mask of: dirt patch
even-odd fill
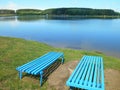
[[[111,69],[106,69],[105,72],[105,82],[106,90],[120,90],[120,71],[115,70]]]
[[[66,82],[69,77],[70,76],[72,72],[75,68],[77,65],[79,61],[72,61],[70,62],[69,62],[59,66],[48,78],[48,83],[50,88],[54,88],[56,90],[67,90],[70,88],[66,86]],[[111,69],[106,69],[105,72],[105,86],[106,90],[120,90],[120,71],[115,70]]]
[[[22,79],[22,81],[26,82],[27,83],[35,83],[39,84],[39,76],[28,75],[24,75]]]
[[[55,89],[56,90],[67,90],[70,88],[66,86],[66,81],[69,77],[72,72],[76,66],[78,62],[79,61],[71,61],[73,62],[69,62],[65,64],[61,65],[56,69],[58,70],[56,70],[49,76],[48,81],[49,86]]]

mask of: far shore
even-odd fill
[[[0,17],[4,17],[17,16],[34,16],[38,17],[36,16],[48,18],[54,17],[59,18],[84,18],[82,19],[87,18],[97,18],[108,19],[106,18],[111,19],[117,18],[116,19],[118,18],[119,20],[120,16],[120,15],[84,15],[86,16],[82,15],[31,15],[33,14],[29,15],[31,14],[27,15],[23,15],[9,14],[0,14]]]

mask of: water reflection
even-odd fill
[[[9,21],[16,21],[17,20],[17,16],[12,16],[8,17],[0,17],[0,21],[4,22]]]
[[[45,19],[45,16],[32,15],[30,16],[31,15],[27,16],[28,15],[24,16],[18,16],[17,20],[18,18],[18,21],[38,21],[42,19]]]
[[[99,19],[97,18],[102,19],[113,19],[116,17],[105,17],[107,18],[101,17],[95,17],[81,16],[66,16],[68,15],[64,16],[66,15],[60,16],[54,15],[54,16],[40,15],[25,15],[23,16],[16,16],[4,17],[0,17],[0,21],[13,21],[17,19],[19,21],[37,21],[45,19],[48,20],[83,20],[88,19],[86,20],[91,19]]]

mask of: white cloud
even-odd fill
[[[11,9],[15,10],[20,9],[26,9],[24,8],[29,9],[35,9],[33,8],[38,9],[40,8],[38,7],[39,8],[35,7],[30,6],[32,7],[28,6],[30,7],[26,6],[21,6],[12,1],[7,2],[5,5],[1,5],[0,8],[1,9]]]
[[[3,9],[14,9],[14,10],[18,9],[18,5],[15,3],[11,1],[9,2],[5,5],[2,5],[0,8]]]
[[[13,2],[9,2],[7,6],[6,7],[6,8],[11,9],[17,9],[17,5]]]

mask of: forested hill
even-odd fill
[[[43,11],[42,13],[44,14],[57,15],[120,15],[120,13],[113,11],[115,10],[107,9],[98,9],[84,8],[57,8],[55,9],[48,9]]]
[[[42,14],[42,10],[34,9],[20,9],[16,11],[16,14],[19,15],[38,15]]]
[[[4,9],[0,9],[0,14],[15,14],[15,10]]]
[[[52,9],[41,10],[37,9],[21,9],[14,11],[15,10],[10,10],[0,9],[0,15],[5,14],[9,14],[24,15],[81,15],[79,16],[83,15],[81,16],[94,15],[98,15],[96,16],[102,15],[115,16],[120,15],[120,13],[113,11],[115,10],[107,9],[98,9],[84,8],[56,8]]]

